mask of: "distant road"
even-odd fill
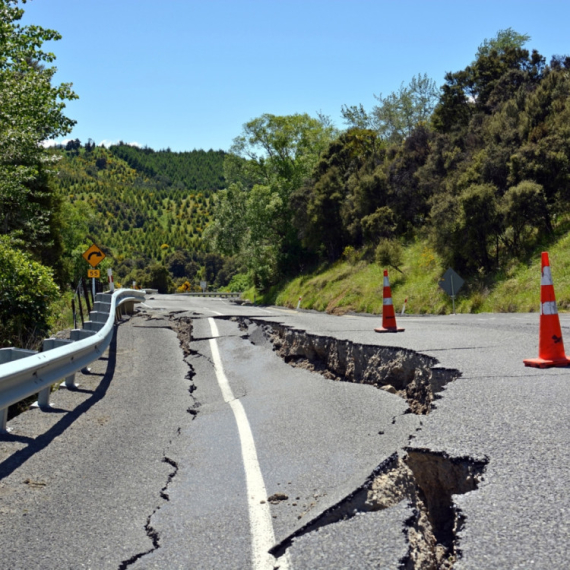
[[[1,568],[289,568],[302,569],[379,568],[420,567],[420,560],[445,556],[454,568],[568,568],[567,537],[570,396],[569,371],[524,368],[522,359],[537,356],[538,315],[400,316],[403,334],[374,334],[380,317],[351,315],[340,317],[273,307],[247,307],[228,300],[157,295],[147,299],[136,316],[120,325],[107,359],[96,362],[90,375],[78,375],[81,391],[55,393],[53,413],[30,411],[9,422],[14,432],[0,440]],[[336,381],[345,377],[367,382],[389,377],[392,384],[382,389],[363,383]],[[570,344],[570,318],[562,315],[563,332]],[[416,529],[429,528],[416,540]],[[192,341],[183,342],[191,327]]]

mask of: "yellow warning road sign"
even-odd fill
[[[91,270],[88,270],[88,278],[99,278],[100,276],[100,270],[93,269],[89,269]]]
[[[93,267],[95,267],[106,257],[104,253],[94,244],[87,249],[83,254],[84,259]]]

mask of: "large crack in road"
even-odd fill
[[[477,490],[488,462],[488,458],[452,457],[444,452],[421,448],[406,447],[401,453],[396,452],[377,466],[360,487],[273,547],[271,553],[277,558],[281,557],[298,537],[359,514],[388,509],[406,500],[414,512],[406,522],[405,534],[409,552],[399,561],[402,570],[451,570],[455,562],[461,555],[458,533],[465,525],[465,517],[453,500],[453,496]],[[423,415],[430,413],[435,407],[433,403],[448,384],[461,376],[459,370],[439,368],[437,359],[406,349],[360,344],[327,336],[318,336],[280,324],[253,318],[233,317],[246,338],[254,344],[269,346],[286,362],[321,374],[330,380],[370,384],[405,399],[412,413]]]
[[[361,344],[326,336],[318,336],[277,323],[269,323],[256,318],[235,318],[251,343],[261,345],[270,343],[278,355],[291,366],[301,367],[321,374],[328,379],[356,383],[370,384],[401,397],[407,401],[410,412],[420,415],[428,414],[434,407],[433,403],[448,383],[454,381],[462,375],[459,371],[438,366],[438,359],[407,349]]]

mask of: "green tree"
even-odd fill
[[[229,185],[227,189],[217,193],[214,204],[214,221],[208,227],[204,238],[209,240],[213,250],[229,256],[237,255],[243,251],[247,246],[249,230],[246,217],[246,206],[248,194],[241,183],[237,182]]]
[[[143,279],[144,285],[150,288],[156,288],[160,294],[170,293],[173,290],[174,286],[171,275],[166,267],[161,264],[155,264],[148,267],[148,272]]]
[[[59,295],[59,290],[53,279],[51,270],[35,261],[27,254],[14,248],[7,236],[0,236],[0,347],[15,345],[20,347],[32,344],[49,330],[50,305]]]
[[[299,263],[301,246],[297,233],[292,223],[291,195],[310,174],[320,155],[335,134],[334,128],[323,118],[315,119],[307,115],[278,116],[266,114],[245,124],[241,135],[235,139],[230,154],[226,159],[226,176],[230,185],[227,191],[220,194],[214,208],[214,222],[207,234],[210,242],[217,251],[228,254],[238,254],[252,273],[256,286],[264,288],[274,282],[281,276],[296,269]]]
[[[241,165],[242,173],[250,176],[250,186],[256,183],[272,184],[278,181],[284,192],[289,192],[294,188],[298,188],[305,177],[310,174],[319,156],[325,149],[335,133],[334,127],[324,123],[322,119],[315,119],[306,114],[298,114],[286,116],[278,116],[270,114],[265,114],[244,125],[242,134],[234,139],[230,152],[242,160]]]
[[[55,67],[45,67],[56,59],[53,54],[42,50],[42,43],[61,38],[57,32],[36,26],[23,26],[19,23],[24,13],[16,0],[0,0],[0,234],[22,239],[24,244],[34,244],[36,257],[56,267],[63,249],[55,219],[60,202],[49,186],[47,177],[54,157],[41,146],[43,141],[69,133],[75,122],[64,116],[65,101],[76,98],[69,84],[52,85]],[[60,281],[64,277],[59,270]]]
[[[508,50],[521,48],[531,39],[529,35],[525,34],[519,34],[510,27],[503,30],[499,30],[494,38],[486,39],[479,45],[477,52],[477,59],[483,57],[488,57],[493,50],[500,54],[500,53],[504,53]]]
[[[351,128],[331,142],[314,169],[311,178],[306,180],[305,184],[292,195],[292,204],[294,211],[294,221],[304,245],[310,250],[331,261],[338,259],[347,245],[357,246],[362,245],[361,219],[385,204],[385,178],[382,168],[385,156],[385,145],[378,138],[376,132],[369,129]]]
[[[464,70],[446,74],[440,97],[433,114],[432,121],[435,128],[441,132],[448,132],[467,127],[472,117],[479,113],[491,114],[502,103],[515,95],[523,85],[536,85],[542,79],[545,66],[545,59],[535,51],[531,53],[522,47],[530,37],[514,32],[511,28],[497,32],[496,37],[485,41],[479,47],[476,59]]]
[[[364,128],[376,130],[382,138],[391,142],[400,142],[410,134],[419,125],[428,123],[438,99],[438,91],[436,83],[425,74],[417,74],[407,86],[402,82],[399,89],[385,97],[381,94],[375,96],[379,103],[367,114],[362,105],[356,106],[343,106],[341,112],[345,121],[351,127]]]
[[[525,241],[529,239],[534,229],[540,228],[551,234],[552,227],[544,191],[540,185],[531,181],[524,181],[516,186],[510,188],[502,198],[501,205],[505,225],[508,230],[504,238],[513,254],[519,254],[525,245]]]
[[[437,197],[432,208],[432,230],[436,246],[446,261],[458,270],[472,273],[478,271],[487,273],[498,266],[499,241],[502,234],[502,223],[496,188],[489,184],[483,185],[472,185],[456,197],[449,194],[444,194]]]

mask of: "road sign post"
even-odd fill
[[[106,256],[100,248],[93,243],[83,254],[83,257],[94,269]]]
[[[83,258],[94,268],[106,257],[103,251],[96,245],[92,244],[83,254]],[[96,295],[95,276],[92,276],[92,297],[94,301]]]
[[[455,301],[456,295],[464,284],[464,281],[453,269],[449,268],[442,277],[439,282],[439,286],[450,296],[452,300],[453,314],[455,314]]]

